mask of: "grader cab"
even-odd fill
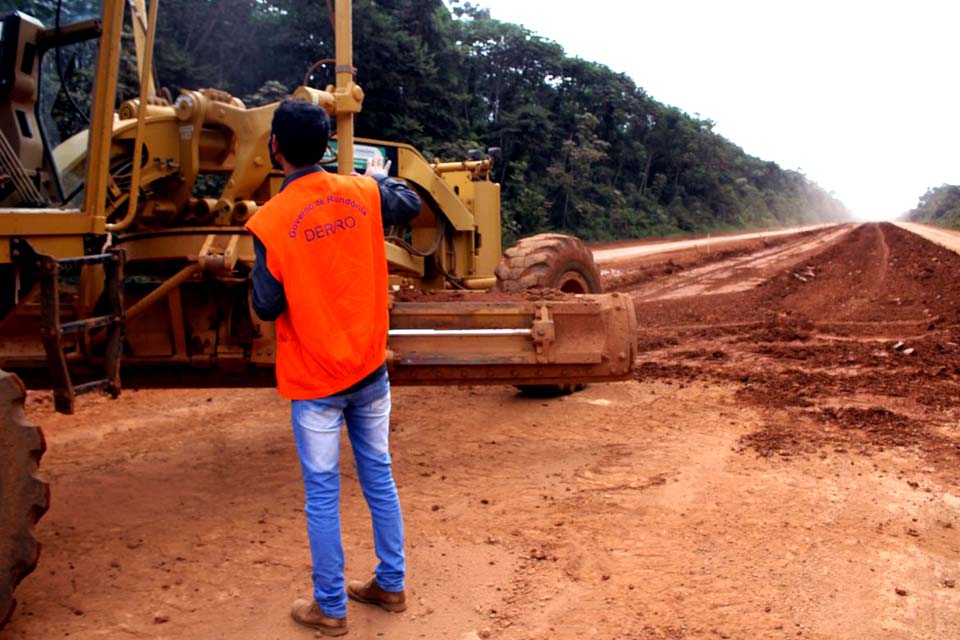
[[[255,255],[243,223],[278,190],[283,177],[271,164],[266,147],[274,104],[252,108],[225,92],[212,89],[184,90],[173,100],[156,91],[151,72],[159,2],[129,2],[140,75],[140,95],[117,105],[117,77],[126,0],[103,0],[101,17],[77,24],[48,27],[19,12],[2,18],[0,45],[0,366],[9,373],[0,372],[0,626],[13,609],[12,587],[36,565],[38,548],[31,527],[47,508],[46,486],[34,476],[44,445],[41,432],[23,416],[24,379],[30,387],[53,389],[56,409],[71,414],[78,394],[96,389],[119,395],[122,377],[141,386],[272,386],[275,339],[272,323],[260,321],[250,309],[250,274]],[[499,186],[490,179],[496,151],[453,162],[429,162],[410,145],[353,137],[353,117],[362,107],[363,91],[353,80],[350,0],[336,0],[337,81],[323,90],[302,86],[291,97],[323,106],[336,121],[327,170],[351,173],[375,154],[391,161],[391,175],[410,184],[422,196],[422,210],[407,228],[388,229],[385,241],[392,290],[387,364],[394,384],[506,384],[541,392],[562,393],[587,383],[629,378],[634,360],[636,325],[629,297],[601,294],[599,274],[589,251],[578,239],[553,233],[527,238],[501,254]],[[88,127],[55,146],[49,142],[40,101],[44,53],[92,38],[99,42]]]

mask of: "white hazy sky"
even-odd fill
[[[518,23],[562,45],[568,54],[599,62],[628,75],[655,99],[716,122],[716,130],[751,154],[800,171],[840,198],[860,219],[887,219],[913,208],[928,187],[960,183],[960,0],[831,0],[695,0],[559,2],[555,0],[473,0],[476,5],[489,8],[494,19]]]

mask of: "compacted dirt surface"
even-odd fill
[[[641,349],[634,381],[591,386],[582,392],[558,399],[526,398],[505,387],[395,388],[392,448],[408,530],[409,611],[398,615],[350,603],[350,638],[670,640],[732,638],[951,639],[960,635],[960,256],[889,224],[827,228],[724,252],[695,251],[640,265],[605,265],[608,285],[634,296]],[[118,638],[261,639],[314,638],[287,617],[291,600],[309,592],[309,564],[299,472],[286,403],[268,390],[129,391],[116,401],[84,398],[75,417],[54,415],[46,394],[32,394],[27,411],[46,431],[49,448],[43,465],[53,493],[53,506],[38,528],[44,551],[40,566],[19,588],[20,606],[1,638]],[[374,564],[369,522],[346,445],[342,455],[344,540],[350,577],[367,577]]]

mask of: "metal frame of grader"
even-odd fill
[[[240,101],[218,90],[183,91],[173,105],[157,99],[150,72],[159,1],[153,0],[146,21],[143,0],[131,1],[142,84],[140,97],[114,108],[125,1],[104,0],[90,129],[66,141],[52,153],[62,173],[86,171],[81,209],[0,209],[0,264],[14,264],[19,282],[39,283],[42,342],[25,340],[24,326],[34,331],[38,320],[30,316],[0,318],[0,364],[29,376],[28,383],[53,386],[58,410],[71,412],[75,393],[97,388],[119,393],[120,354],[126,371],[135,373],[138,366],[153,367],[138,382],[170,384],[157,368],[185,364],[201,375],[178,377],[184,384],[269,385],[274,352],[273,324],[258,322],[246,304],[247,275],[253,261],[252,241],[241,225],[279,187],[282,177],[271,167],[265,151],[274,104],[247,110]],[[536,385],[623,379],[629,375],[633,357],[633,319],[630,300],[622,296],[490,299],[468,293],[456,298],[392,302],[389,363],[395,384],[490,383]],[[491,290],[498,284],[495,272],[501,257],[499,185],[490,180],[491,158],[430,164],[410,145],[358,139],[393,160],[393,174],[414,186],[424,198],[423,210],[404,233],[387,238],[386,247],[393,288]],[[336,119],[337,167],[343,173],[354,170],[353,115],[361,110],[364,91],[353,81],[350,0],[336,0],[336,84],[323,91],[301,86],[292,97],[320,104]],[[193,197],[194,182],[202,173],[222,176],[226,183],[218,198]],[[80,270],[72,305],[60,309],[62,269]],[[88,369],[91,362],[106,368],[106,375],[81,385],[72,385],[70,371]],[[124,189],[114,164],[117,156],[130,157]],[[37,83],[37,71],[16,75],[24,84]],[[538,247],[518,264],[536,263]]]

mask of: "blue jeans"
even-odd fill
[[[388,443],[391,400],[388,376],[384,376],[353,393],[312,400],[292,400],[292,423],[302,469],[306,499],[305,511],[313,564],[314,597],[326,616],[345,618],[347,598],[344,587],[344,557],[341,537],[339,503],[340,476],[339,471],[340,432],[345,418],[361,487],[372,516],[375,551],[380,561],[376,571],[377,583],[386,591],[400,591],[404,589],[405,566],[403,525],[398,495],[392,474]]]

